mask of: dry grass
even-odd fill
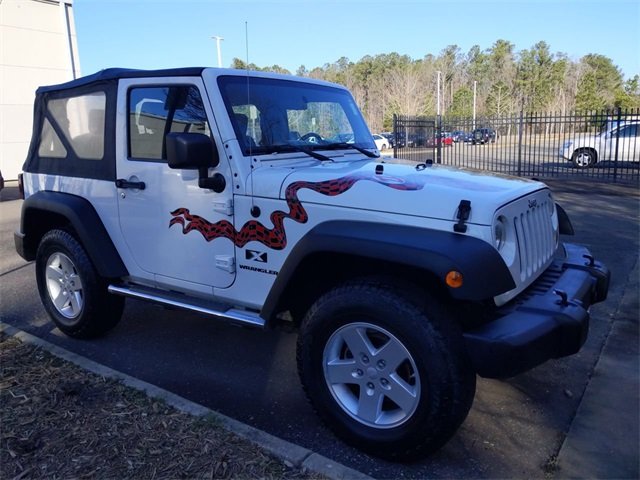
[[[319,478],[311,474],[289,467],[252,444],[221,428],[211,418],[197,418],[178,411],[162,402],[153,399],[116,381],[89,373],[40,349],[0,333],[0,479],[40,478],[55,479],[79,478],[156,479],[199,478]]]

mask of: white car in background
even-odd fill
[[[598,162],[603,161],[628,161],[640,161],[640,120],[631,120],[633,121],[609,122],[603,132],[595,135],[585,134],[566,141],[560,151],[560,156],[573,162],[574,166],[581,169],[592,167]]]
[[[377,149],[381,151],[385,150],[389,148],[389,140],[382,136],[383,135],[374,134],[373,136],[372,134]]]

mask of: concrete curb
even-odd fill
[[[120,380],[123,384],[145,393],[150,397],[160,399],[182,412],[195,416],[210,416],[222,426],[242,438],[259,446],[289,465],[322,475],[334,480],[342,480],[346,479],[365,480],[372,478],[356,470],[352,469],[298,445],[291,443],[258,429],[245,424],[152,384],[143,381],[74,353],[0,321],[0,331],[18,339],[25,343],[38,346],[56,356],[72,363],[86,370],[105,377]]]
[[[599,478],[638,479],[640,474],[639,453],[640,438],[638,406],[640,402],[640,367],[638,363],[639,344],[638,309],[640,286],[639,262],[638,258],[628,277],[625,290],[616,311],[613,323],[573,421],[558,454],[559,478]]]

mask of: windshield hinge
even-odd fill
[[[465,233],[467,230],[467,225],[464,223],[469,219],[471,210],[471,202],[468,200],[461,200],[458,207],[458,211],[457,215],[458,223],[453,226],[454,232],[461,233]]]

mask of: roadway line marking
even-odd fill
[[[194,416],[211,416],[225,428],[242,438],[256,444],[278,458],[296,467],[323,475],[333,480],[353,479],[358,480],[372,480],[372,478],[358,471],[345,466],[305,448],[287,441],[201,405],[162,388],[131,376],[89,359],[0,321],[0,332],[7,334],[29,344],[38,346],[56,356],[98,375],[119,380],[125,385],[143,392],[153,398],[161,399],[178,410]]]

